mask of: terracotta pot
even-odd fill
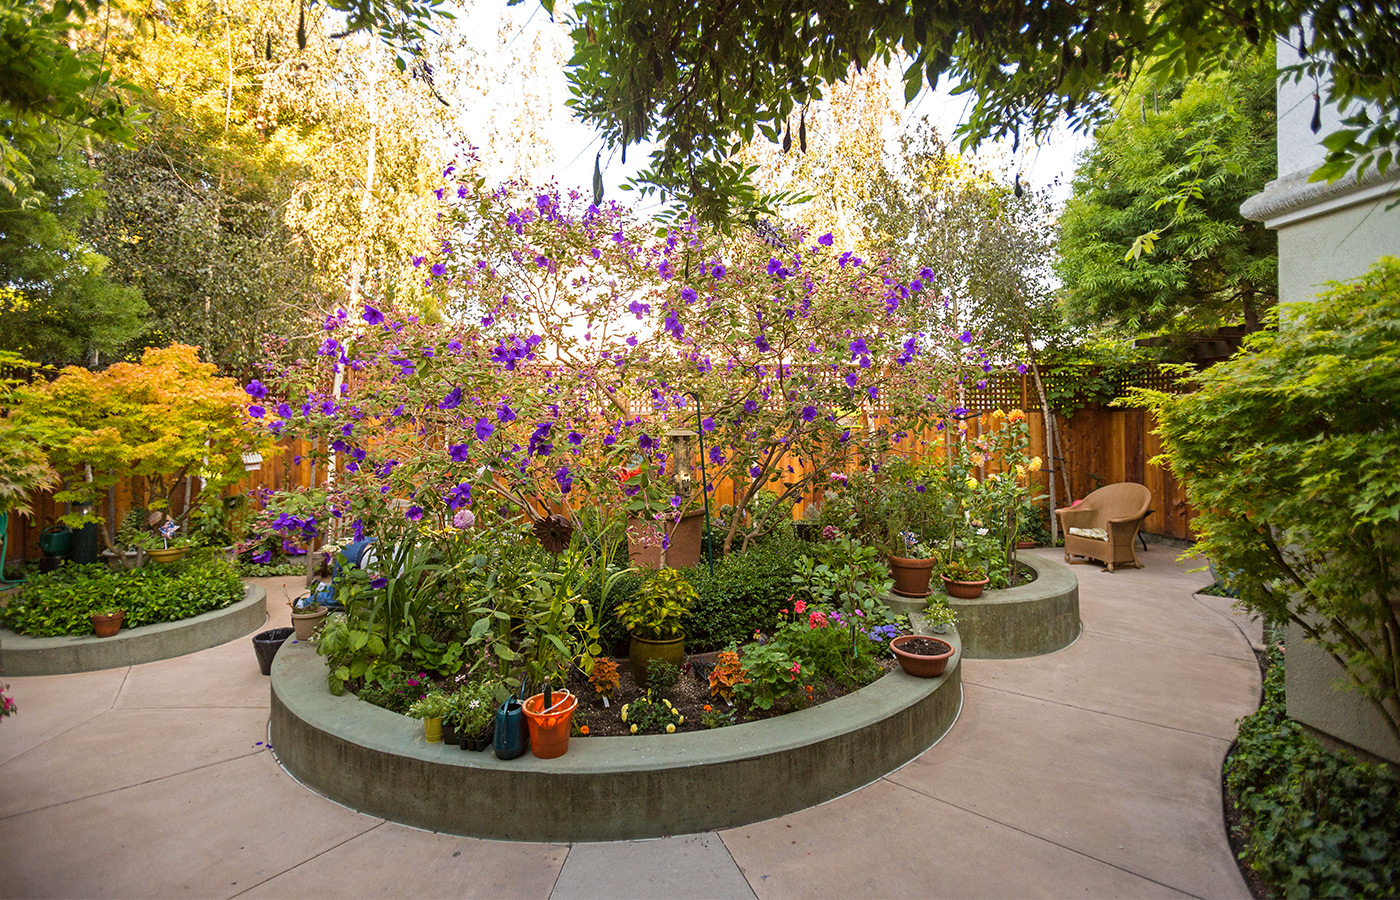
[[[543,707],[544,694],[536,694],[528,698],[523,705],[528,725],[530,749],[534,756],[541,759],[557,758],[567,752],[571,728],[572,716],[578,704],[577,697],[562,689],[553,693],[554,705],[547,709]]]
[[[316,631],[327,616],[329,612],[328,608],[324,606],[317,606],[309,612],[303,613],[292,612],[291,619],[298,641],[307,641],[311,639]]]
[[[110,614],[100,615],[93,615],[89,617],[96,636],[102,638],[114,636],[121,627],[125,614],[123,609]]]
[[[959,599],[975,599],[981,596],[990,579],[972,582],[957,581],[941,576],[947,595]]]
[[[891,555],[888,559],[888,563],[894,583],[892,590],[897,595],[914,598],[924,598],[931,594],[930,584],[932,569],[936,560],[930,559],[915,559],[899,557]]]
[[[1034,540],[1017,540],[1015,546],[1017,550],[1024,550],[1036,548],[1037,544]]]
[[[916,635],[903,635],[893,639],[890,645],[902,669],[911,676],[927,678],[937,677],[943,674],[949,661],[954,654],[954,647],[948,642],[926,636]],[[901,645],[919,639],[933,641],[946,648],[946,652],[930,655],[913,653],[903,650]]]
[[[158,548],[146,550],[145,555],[151,560],[159,564],[167,564],[172,563],[184,557],[189,551],[189,547],[175,547],[173,548]]]
[[[678,523],[665,523],[661,526],[671,537],[665,553],[665,567],[677,569],[697,565],[703,555],[703,511],[685,515]],[[653,527],[651,523],[636,518],[628,517],[627,524],[629,536],[628,552],[630,561],[633,565],[655,569],[662,567],[662,552],[659,542],[653,546],[642,546],[633,541],[631,536],[635,529],[645,529]]]
[[[648,663],[653,659],[661,659],[679,668],[685,661],[684,644],[684,633],[679,638],[663,641],[655,641],[631,636],[629,644],[629,659],[636,683],[641,689],[646,689],[646,672]]]

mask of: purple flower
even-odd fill
[[[745,412],[751,414],[757,412],[759,409],[759,405],[754,399],[749,399],[745,401],[743,408]]]
[[[494,432],[495,427],[487,418],[483,417],[478,419],[475,425],[475,433],[478,439],[483,442],[489,439]]]
[[[849,347],[850,355],[852,359],[859,357],[869,355],[869,350],[865,339],[861,337],[850,342]]]
[[[706,417],[701,422],[701,429],[702,433],[713,431],[715,427],[715,423],[712,417]]]
[[[446,349],[450,352],[454,353],[461,353],[463,346],[460,340],[454,338],[446,345]]]
[[[818,413],[816,409],[812,406],[809,405],[804,407],[801,414],[802,418],[805,422],[811,422],[817,417]]]
[[[260,419],[265,415],[265,407],[255,404],[248,407],[248,413],[251,417]]]
[[[364,321],[371,325],[375,325],[382,324],[384,320],[383,314],[377,309],[371,306],[366,305],[364,309],[363,316]]]
[[[416,505],[413,505],[408,508],[405,513],[405,517],[410,521],[418,522],[424,517],[424,512],[422,508]]]
[[[693,303],[698,297],[697,293],[691,287],[686,287],[681,290],[680,295],[681,299],[688,303]]]
[[[567,466],[561,466],[556,470],[555,479],[560,487],[561,493],[566,494],[570,492],[572,487],[573,481],[570,470]]]
[[[725,458],[719,447],[711,447],[709,451],[709,457],[711,462],[716,465],[721,465],[725,462]]]
[[[266,397],[267,393],[266,387],[258,380],[254,379],[245,387],[245,391],[251,398],[260,400]]]
[[[440,262],[434,264],[430,269],[431,275],[438,277],[444,276],[446,272],[445,264]]]
[[[871,386],[867,388],[867,393],[870,399],[875,400],[878,396],[879,388],[875,386]]]
[[[279,403],[276,409],[277,414],[283,418],[290,418],[293,414],[291,407],[284,402],[283,403]]]
[[[752,464],[748,470],[751,477],[756,478],[759,476],[762,470],[760,466],[756,464]]]
[[[964,343],[970,344],[972,341],[972,335],[970,331],[965,331],[959,336],[959,340]]]
[[[583,440],[583,436],[576,431],[570,431],[567,437],[569,443],[574,446],[580,446]]]
[[[462,390],[460,386],[456,386],[450,391],[438,405],[438,409],[447,410],[455,409],[460,406],[462,398]]]
[[[272,551],[266,550],[251,557],[251,562],[258,564],[266,564],[270,562],[272,557]]]
[[[516,415],[512,408],[504,403],[497,404],[496,411],[497,418],[500,423],[505,424],[515,420]],[[478,424],[478,429],[481,427]]]
[[[387,578],[383,576],[379,576],[372,579],[369,583],[370,588],[376,590],[384,589],[387,585]]]
[[[846,375],[844,380],[848,387],[854,389],[858,384],[859,379],[856,373],[852,372]]]
[[[649,435],[643,432],[638,439],[638,447],[644,451],[649,451],[655,449],[656,445],[655,440]]]
[[[754,341],[756,348],[762,352],[770,352],[771,348],[764,334],[759,334]]]
[[[678,495],[673,495],[670,499],[670,505],[674,508],[678,509],[681,505],[683,499]]]
[[[1025,364],[1018,364],[1016,368],[1018,373],[1025,374],[1028,368]]]
[[[454,444],[449,446],[449,456],[455,462],[468,462],[470,458],[468,448],[466,444]]]
[[[818,238],[818,244],[828,247],[832,246],[834,242],[833,234],[827,233]]]
[[[717,280],[724,278],[727,270],[722,264],[716,264],[711,271],[712,277]]]

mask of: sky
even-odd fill
[[[644,167],[649,148],[646,144],[629,147],[627,164],[623,166],[616,148],[604,147],[594,130],[573,118],[564,102],[570,97],[563,65],[573,51],[563,24],[553,23],[536,0],[525,0],[512,8],[502,0],[483,0],[455,11],[476,70],[470,85],[470,96],[457,98],[462,134],[480,149],[491,183],[516,175],[535,183],[556,179],[561,187],[591,190],[595,156],[600,150],[605,196],[644,211],[660,208],[655,199],[644,200],[621,187]],[[1076,155],[1090,144],[1086,136],[1060,132],[1040,146],[1027,145],[1013,158],[1008,142],[982,146],[974,157],[986,168],[1003,173],[1008,183],[1018,169],[1023,183],[1033,190],[1048,186],[1057,205],[1067,198]],[[895,108],[903,107],[905,122],[927,115],[947,137],[964,117],[968,100],[926,87],[910,104],[903,106],[902,86],[893,86]],[[533,133],[531,139],[519,140],[521,133]]]

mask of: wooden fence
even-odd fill
[[[1168,470],[1149,461],[1162,451],[1150,412],[1089,405],[1068,416],[1057,416],[1064,455],[1056,460],[1057,503],[1067,505],[1062,488],[1068,479],[1071,500],[1081,498],[1104,484],[1128,481],[1145,484],[1153,493],[1152,513],[1144,524],[1144,532],[1182,539],[1194,539],[1191,523],[1193,515],[1181,486]],[[235,486],[234,491],[245,492],[260,488],[277,490],[309,485],[312,473],[309,461],[300,455],[307,452],[306,442],[287,440],[255,470]],[[1048,461],[1054,456],[1045,448],[1043,419],[1026,379],[1000,379],[975,398],[977,408],[1027,409],[1032,442],[1031,452]],[[37,558],[39,534],[67,510],[47,495],[36,497],[34,518],[28,521],[10,517],[9,559]],[[941,452],[942,438],[936,431],[907,436],[899,445],[902,451],[919,456]],[[113,502],[99,512],[115,529],[132,505],[132,485],[122,484],[114,492]],[[711,501],[716,506],[734,502],[735,484],[727,478],[718,480]],[[176,490],[174,511],[184,510],[185,491]],[[1043,491],[1049,480],[1048,466],[1036,476]],[[976,435],[984,419],[973,419],[968,432]],[[191,490],[191,499],[197,497],[197,480]],[[324,483],[324,472],[318,472],[317,483]],[[798,504],[798,515],[806,502]]]

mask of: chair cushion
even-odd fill
[[[1095,540],[1107,542],[1108,538],[1107,530],[1100,528],[1092,528],[1070,527],[1068,533],[1075,536]]]

